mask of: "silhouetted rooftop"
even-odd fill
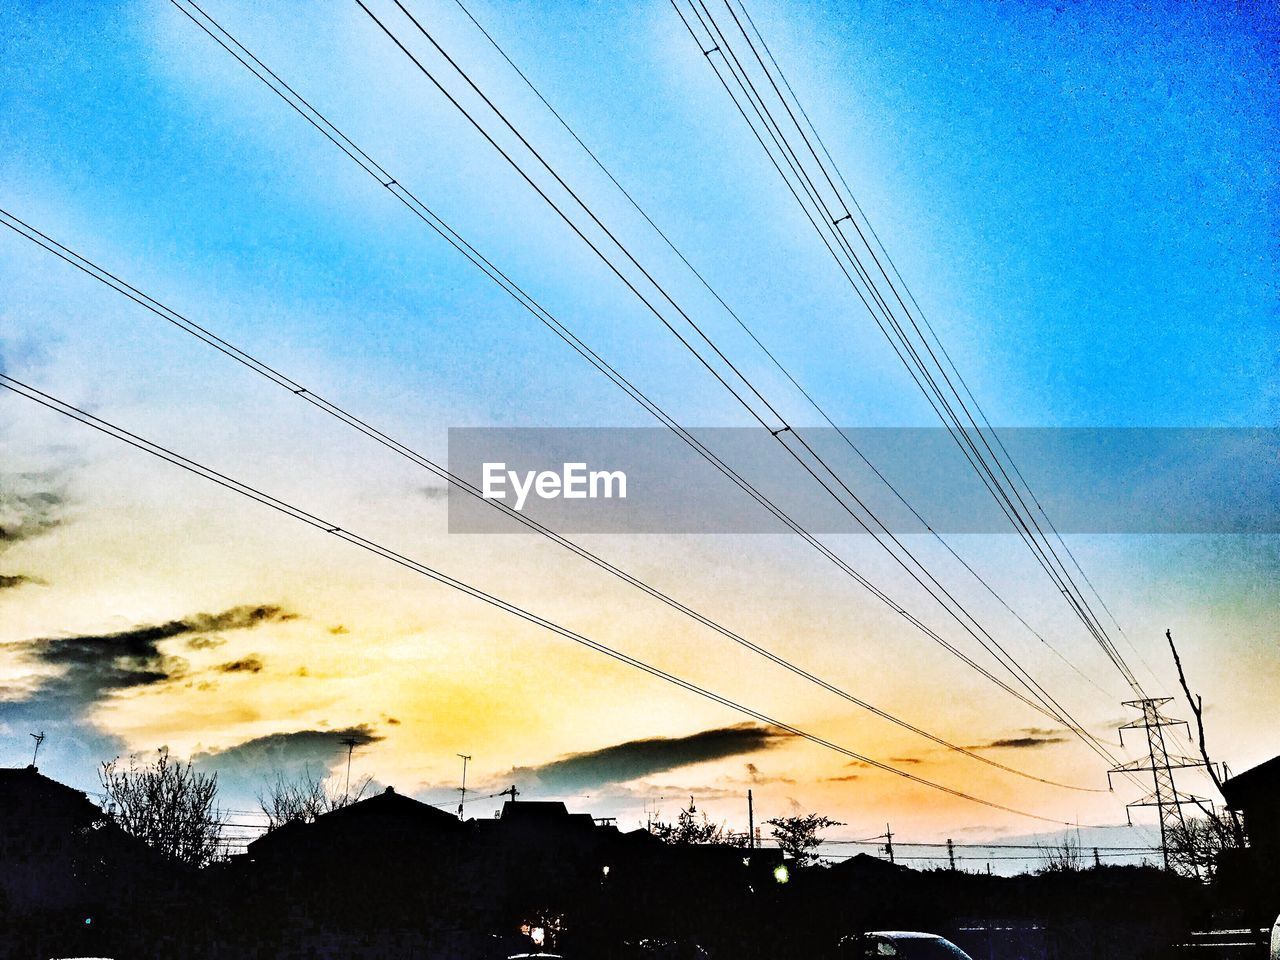
[[[1223,782],[1222,791],[1231,808],[1236,809],[1264,800],[1273,800],[1280,796],[1280,756],[1270,759]]]
[[[389,785],[383,792],[322,815],[316,822],[330,822],[371,817],[414,819],[430,822],[434,825],[443,826],[447,823],[452,826],[460,826],[455,815],[397,792]]]
[[[39,807],[42,814],[47,815],[71,813],[90,820],[97,820],[103,813],[83,792],[54,780],[40,773],[35,765],[19,768],[0,768],[0,805],[8,806],[18,802]]]

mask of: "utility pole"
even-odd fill
[[[956,864],[953,840],[949,837],[946,842],[950,866],[950,870],[954,872],[956,869]]]
[[[1099,848],[1094,846],[1093,851],[1095,864],[1095,868],[1100,868],[1101,864]]]
[[[752,790],[748,789],[748,802],[749,842],[750,848],[754,849],[756,846],[753,807],[753,799]]]
[[[464,813],[466,789],[466,779],[467,765],[472,756],[459,753],[455,755],[459,757],[463,760],[462,779],[462,783],[460,789],[460,802],[458,810],[458,815],[459,821],[463,819]]]
[[[892,839],[893,835],[890,828],[890,826],[887,822],[885,835],[886,839],[886,851],[891,864],[895,863]]]
[[[1132,824],[1130,810],[1134,807],[1157,807],[1160,824],[1162,853],[1165,868],[1191,876],[1199,876],[1199,869],[1193,858],[1176,849],[1171,849],[1176,838],[1186,836],[1186,821],[1181,810],[1184,804],[1193,804],[1203,808],[1208,801],[1176,790],[1173,770],[1205,767],[1201,760],[1169,753],[1164,728],[1179,725],[1187,726],[1185,721],[1165,717],[1160,710],[1163,705],[1171,702],[1172,697],[1127,700],[1124,705],[1140,710],[1142,717],[1119,727],[1122,744],[1124,729],[1139,729],[1145,731],[1148,751],[1146,756],[1116,766],[1108,772],[1109,784],[1112,774],[1139,772],[1152,773],[1154,791],[1139,800],[1126,805],[1127,816]]]
[[[517,787],[513,784],[508,788],[496,795],[499,796],[510,796],[512,803],[516,802],[516,799],[519,794]]]
[[[32,767],[36,766],[38,756],[38,752],[46,736],[42,730],[39,734],[29,734],[35,741],[33,753]]]
[[[358,745],[359,741],[353,737],[349,737],[340,741],[341,744],[346,746],[348,750],[348,760],[346,770],[346,781],[344,789],[344,806],[349,797],[351,762],[354,747]]]

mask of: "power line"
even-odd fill
[[[186,2],[200,17],[175,0],[174,5],[249,70],[401,202],[545,325],[736,485],[878,599],[903,617],[907,622],[1014,697],[1056,721],[1066,723],[1063,718],[1021,694],[934,631],[847,564],[733,470],[585,344],[564,325],[467,242],[319,112],[191,0]],[[1108,755],[1102,755],[1111,763],[1115,760]]]
[[[876,541],[934,600],[1036,699],[1044,705],[1055,720],[1067,727],[1098,755],[1114,763],[1115,759],[1025,669],[891,532],[744,375],[531,144],[399,0],[394,4],[564,189],[574,201],[714,353],[765,407],[768,415],[758,412],[714,365],[673,324],[521,166],[386,24],[360,0],[356,3],[389,38],[594,253],[761,426],[767,428],[793,459],[869,534],[876,532],[791,446],[785,436],[788,432],[901,552],[902,557],[877,536]],[[784,425],[773,430],[769,417]]]
[[[959,445],[966,458],[978,473],[979,478],[996,499],[998,504],[1014,524],[1015,529],[1037,558],[1041,565],[1055,583],[1060,586],[1062,593],[1073,607],[1103,650],[1125,677],[1127,682],[1138,690],[1137,681],[1114,645],[1094,617],[1087,610],[1087,603],[1083,603],[1083,596],[1079,594],[1079,589],[1075,588],[1075,593],[1070,589],[1074,587],[1070,580],[1070,575],[1053,550],[1052,544],[1046,540],[1043,545],[1036,538],[1037,531],[1043,540],[1043,531],[1039,527],[1034,517],[1029,517],[1030,527],[1027,520],[1019,510],[1018,504],[1015,504],[1009,494],[1001,483],[1000,478],[993,471],[982,451],[973,442],[969,435],[970,431],[960,422],[959,417],[951,407],[950,402],[943,394],[938,386],[933,374],[924,365],[919,353],[910,341],[901,327],[868,273],[863,267],[838,227],[843,220],[850,220],[858,231],[859,235],[877,263],[879,269],[884,276],[883,266],[879,262],[874,251],[870,249],[869,245],[849,211],[849,207],[844,206],[844,201],[840,200],[845,215],[839,218],[827,211],[827,208],[814,185],[813,180],[809,178],[794,151],[786,141],[786,135],[769,113],[768,106],[764,104],[764,100],[746,72],[737,56],[728,42],[727,37],[723,35],[706,6],[699,0],[699,4],[707,15],[707,23],[703,19],[703,15],[698,13],[698,8],[690,1],[690,8],[705,30],[716,29],[712,36],[713,44],[713,50],[706,50],[696,33],[675,0],[672,0],[672,5],[681,21],[706,55],[717,77],[744,119],[753,133],[756,139],[764,149],[765,153],[792,194],[806,216],[813,225],[823,243],[835,258],[837,266],[845,275],[859,298],[890,343],[890,345],[897,354],[908,370],[911,377],[922,391],[927,400],[942,419],[948,430]],[[819,219],[824,219],[831,226],[833,238],[838,246],[845,250],[852,266],[867,289],[870,297],[878,304],[874,308],[857,283],[852,277],[826,235],[826,230],[820,227],[817,220],[796,191],[796,187],[792,184],[776,158],[765,144],[764,139],[754,124],[722,75],[720,70],[710,57],[711,52],[719,52],[724,60],[733,78],[764,126],[765,131],[781,152],[783,161],[788,165],[801,181],[801,186],[819,211]],[[1025,477],[1021,475],[1016,464],[1012,462],[998,433],[995,440],[1009,459],[1011,467],[1020,478],[1025,486]],[[991,448],[986,438],[970,415],[970,423],[973,427],[974,432],[991,453]],[[899,337],[899,342],[896,342],[882,321],[881,314]],[[996,459],[996,467],[1009,483],[1011,483],[1003,465]],[[929,343],[925,340],[923,346],[930,356],[937,360]],[[782,102],[799,130],[799,124],[796,120],[785,100]],[[1012,493],[1025,509],[1025,505],[1018,490],[1014,489]],[[910,311],[906,311],[911,324],[919,335],[919,328],[915,324],[914,317],[910,317]],[[814,148],[809,143],[802,128],[800,133],[812,153]],[[900,296],[890,282],[891,287],[895,296],[904,310]],[[772,76],[768,76],[768,69],[764,68],[770,82],[777,92],[777,84],[773,82]],[[1054,567],[1050,557],[1050,553],[1061,569],[1061,573]],[[993,431],[988,420],[982,415],[988,431]],[[762,66],[764,62],[759,60],[759,55],[751,44],[751,49]],[[951,380],[947,378],[946,371],[942,369],[941,374],[949,385]],[[1094,738],[1099,750],[1103,749],[1101,742]],[[961,407],[968,413],[964,405],[963,398],[959,398]],[[938,345],[945,356],[945,349],[939,341]],[[1034,493],[1028,489],[1028,494],[1034,501]],[[977,403],[970,392],[970,399],[977,407]],[[936,340],[938,335],[929,327]],[[860,212],[860,207],[856,207],[856,198],[854,198],[854,205]],[[927,386],[922,380],[922,374],[924,380],[929,382]],[[963,380],[956,371],[957,379]],[[904,355],[904,349],[911,359]],[[750,45],[750,37],[745,37]],[[827,175],[828,183],[832,182]],[[1074,566],[1080,567],[1077,561]],[[927,318],[923,322],[928,325]],[[822,172],[826,176],[826,169]],[[734,19],[737,23],[736,13]],[[830,185],[835,189],[835,184]],[[780,91],[778,95],[782,99]],[[877,306],[880,311],[878,315]],[[1034,526],[1034,533],[1031,527]],[[817,154],[814,155],[817,160]]]
[[[997,457],[994,470],[984,453],[976,444],[937,382],[937,375],[927,367],[918,349],[911,341],[870,275],[863,266],[838,227],[845,220],[851,221],[866,245],[861,229],[840,199],[845,215],[836,219],[830,212],[795,152],[786,141],[786,135],[773,117],[758,90],[704,3],[698,3],[706,14],[706,18],[690,3],[693,13],[705,30],[714,30],[713,40],[720,40],[713,49],[724,57],[731,74],[765,127],[766,132],[782,152],[784,161],[801,180],[801,186],[819,211],[819,216],[830,227],[820,227],[788,179],[715,65],[713,69],[783,179],[875,321],[951,434],[983,482],[1038,560],[1058,586],[1112,661],[1130,679],[1127,668],[1082,601],[1060,561],[1047,541],[1033,517],[1024,516],[1025,503],[1016,488],[1009,492],[996,474],[996,469],[1011,483],[1003,465]],[[825,234],[825,229],[830,229],[836,245],[843,250],[876,306],[872,306],[845,267]],[[994,455],[985,436],[970,416],[972,431],[988,451]],[[698,39],[691,25],[676,5],[676,10],[694,38]],[[933,348],[926,340],[921,343],[925,351],[937,363]],[[884,270],[874,252],[867,247],[883,276]],[[938,374],[951,386],[947,370],[939,369]],[[914,317],[907,311],[908,320],[920,336]],[[801,128],[800,133],[812,154],[813,149]],[[890,282],[895,297],[905,310],[900,296]],[[784,99],[783,105],[800,128]],[[968,412],[961,397],[957,396],[961,408]],[[766,75],[776,91],[776,85],[766,69]],[[885,326],[885,321],[895,330],[892,335]],[[759,62],[759,55],[752,44],[751,48]],[[831,182],[824,168],[821,173]],[[1023,507],[1013,502],[1015,496]]]
[[[1069,822],[1023,811],[952,788],[851,750],[696,684],[649,663],[608,646],[434,568],[330,522],[289,503],[156,444],[1,372],[0,386],[71,419],[318,530],[474,598],[596,652],[742,714],[750,718],[896,776],[964,800],[1036,820],[1070,826]]]
[[[525,146],[548,171],[612,242],[658,292],[708,345],[716,355],[767,409],[768,415],[783,423],[782,429],[773,429],[767,418],[758,411],[734,388],[722,373],[681,333],[640,289],[622,271],[582,230],[530,176],[474,117],[409,49],[361,0],[356,0],[357,4],[424,75],[467,119],[476,130],[495,148],[520,176],[559,216],[613,273],[676,338],[752,416],[780,442],[785,450],[836,502],[852,518],[869,534],[874,534],[867,521],[850,507],[831,486],[815,472],[813,466],[797,453],[785,439],[785,434],[790,433],[819,464],[844,492],[857,502],[859,506],[913,565],[907,563],[877,535],[876,541],[911,578],[920,586],[971,636],[999,663],[1046,708],[1048,715],[1065,726],[1104,759],[1116,762],[1097,742],[1089,740],[1089,733],[1054,699],[1029,674],[1005,649],[933,575],[890,531],[810,446],[781,416],[750,381],[724,354],[700,327],[680,306],[627,249],[590,208],[526,139],[465,72],[443,49],[423,26],[398,0],[394,2],[452,67],[495,113],[502,122]],[[922,575],[932,582],[933,588],[922,580]],[[938,595],[934,588],[942,591],[943,596]],[[973,630],[976,626],[982,636]],[[959,608],[959,613],[952,607]]]
[[[151,296],[0,207],[0,223],[167,322],[198,339],[256,373],[475,498],[611,574],[749,650],[885,720],[948,749],[1001,770],[1044,784],[1089,792],[1108,792],[1102,789],[1066,784],[1031,774],[999,762],[929,732],[859,698],[832,683],[740,635],[591,552],[529,516],[489,497],[473,484],[297,382],[274,368]],[[348,749],[348,788],[350,753]],[[346,739],[341,744],[351,747]]]
[[[947,551],[995,599],[1064,664],[1106,696],[1112,695],[1056,648],[996,591],[987,580],[964,559],[925,519],[900,491],[852,440],[845,429],[840,427],[811,393],[797,379],[696,267],[576,131],[461,0],[455,0],[459,8],[601,171],[727,313],[829,426],[836,432],[853,452]]]
[[[911,374],[939,415],[948,426],[949,431],[965,453],[967,457],[978,472],[980,477],[1006,513],[1015,524],[1015,528],[1019,529],[1020,535],[1032,550],[1038,560],[1061,590],[1088,630],[1098,641],[1104,651],[1125,677],[1126,681],[1136,689],[1139,689],[1136,679],[1126,665],[1115,646],[1106,635],[1105,630],[1097,619],[1088,608],[1088,604],[1071,578],[1069,573],[1062,564],[1061,558],[1057,557],[1056,552],[1036,520],[1027,511],[1029,510],[1021,494],[1013,484],[1000,459],[992,449],[983,432],[978,426],[977,422],[969,411],[964,399],[956,389],[946,368],[944,368],[934,351],[933,345],[924,336],[916,322],[915,318],[907,307],[893,282],[889,277],[874,250],[864,234],[861,227],[853,217],[848,207],[844,205],[844,201],[813,147],[809,142],[807,134],[792,112],[789,104],[778,88],[770,71],[761,58],[753,42],[738,18],[731,4],[726,0],[725,5],[760,66],[782,105],[787,112],[805,144],[817,163],[819,169],[833,191],[845,215],[836,218],[833,214],[827,212],[827,208],[816,187],[809,178],[798,156],[786,141],[786,135],[777,122],[770,114],[769,109],[750,77],[746,69],[742,64],[724,32],[720,29],[713,16],[701,0],[696,7],[693,0],[688,0],[690,9],[703,28],[711,35],[714,45],[714,52],[719,52],[735,81],[759,117],[767,132],[778,147],[784,159],[797,175],[811,200],[824,215],[823,217],[831,226],[831,232],[837,246],[843,249],[868,290],[871,296],[877,303],[887,321],[897,335],[902,346],[911,358],[910,361],[894,342],[894,338],[885,327],[877,314],[877,310],[873,308],[846,270],[846,276],[880,328]],[[861,265],[857,256],[848,244],[839,228],[840,224],[847,219],[857,232],[868,252],[872,257],[911,326],[915,329],[921,345],[925,351],[933,361],[937,374],[933,373],[926,365],[921,355],[910,340],[905,330],[897,321],[891,309],[879,291],[877,285]],[[825,231],[818,224],[809,213],[804,203],[791,185],[787,177],[771,153],[753,124],[720,72],[720,68],[715,64],[710,55],[711,51],[707,51],[691,25],[677,4],[676,0],[672,0],[673,6],[693,38],[700,44],[700,48],[707,54],[708,61],[723,86],[751,128],[777,170],[806,214],[810,219],[828,249],[840,265],[840,258],[825,235]],[[1026,484],[1026,481],[1009,455],[1001,439],[995,434],[968,386],[963,380],[934,330],[916,304],[917,312],[921,314],[921,318],[941,353],[946,358],[948,366],[955,375],[957,380],[962,386],[971,403],[982,418],[988,431],[994,434],[997,445],[1005,455],[1006,459],[1027,490],[1028,494],[1036,504],[1043,516],[1043,508],[1035,498],[1034,494]],[[959,406],[965,412],[973,431],[964,427],[937,379],[938,374],[947,385]],[[974,442],[969,432],[973,432],[986,448],[989,455],[993,458],[995,465],[994,470],[982,451]],[[870,225],[845,182],[845,187],[863,220],[870,230]],[[770,53],[769,55],[782,80],[786,83],[785,77]],[[1055,529],[1054,533],[1066,552],[1070,553],[1069,549]],[[797,105],[803,111],[802,106],[791,89],[792,98],[796,100]],[[1005,484],[1001,482],[1000,477],[996,475],[996,470],[1004,478]],[[1073,563],[1079,568],[1078,561],[1072,556]],[[830,155],[823,144],[823,149],[830,160]],[[744,5],[742,5],[743,12],[749,17]],[[921,380],[921,376],[927,381],[928,387]],[[761,35],[761,44],[767,48]],[[702,8],[703,13],[698,13],[698,6]],[[899,283],[903,283],[898,273]],[[942,409],[939,409],[938,403],[942,404]],[[1017,505],[1013,502],[1014,498],[1018,501]],[[916,369],[922,375],[917,376]],[[1006,489],[1005,483],[1011,485]],[[1040,540],[1035,539],[1038,533]],[[786,84],[789,91],[791,85]],[[841,263],[842,272],[845,268]],[[896,265],[893,269],[897,273]],[[876,237],[877,244],[880,242]]]
[[[987,849],[1041,851],[1046,849],[1047,844],[1033,844],[983,843],[974,842],[970,843],[954,843],[950,845],[958,849]],[[1159,852],[1160,848],[1151,846],[1089,845],[1090,849],[1097,849],[1101,851],[1137,853],[1142,852]],[[822,842],[823,846],[883,846],[875,841],[883,837],[866,840],[851,840],[827,839]],[[944,842],[903,842],[895,839],[894,847],[945,849],[949,846]]]

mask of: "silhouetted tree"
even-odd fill
[[[1220,812],[1202,801],[1197,800],[1196,805],[1200,810],[1202,817],[1188,820],[1165,839],[1169,849],[1183,860],[1193,865],[1198,875],[1206,878],[1212,877],[1223,851],[1241,849],[1246,846],[1246,836],[1242,821],[1235,811]],[[1206,768],[1218,792],[1222,794],[1222,776],[1209,755],[1203,717],[1203,702],[1200,696],[1192,694],[1171,631],[1167,629],[1166,633],[1182,689],[1195,718],[1198,734],[1198,746]]]
[[[106,814],[126,832],[142,840],[169,861],[198,868],[207,865],[218,856],[220,835],[225,820],[215,806],[218,775],[195,772],[190,762],[178,763],[171,761],[167,749],[161,749],[155,762],[140,765],[136,755],[130,755],[127,767],[122,767],[118,758],[103,763],[99,770],[99,778],[105,793],[104,806]]]
[[[298,779],[288,780],[282,771],[277,771],[275,778],[257,796],[259,806],[268,819],[268,832],[291,822],[311,822],[326,813],[345,807],[361,799],[373,780],[367,775],[357,782],[354,791],[338,790],[324,778],[313,775],[308,769]]]
[[[793,858],[799,866],[818,861],[816,850],[823,841],[818,835],[819,831],[844,824],[823,815],[810,813],[805,815],[774,818],[764,822],[771,827],[771,834],[785,854]]]
[[[674,824],[655,822],[650,825],[650,832],[665,842],[674,845],[715,844],[734,846],[745,846],[748,839],[744,836],[736,835],[726,830],[723,824],[710,823],[704,811],[699,818],[693,797],[690,797],[689,807],[681,810]]]

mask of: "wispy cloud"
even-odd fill
[[[48,474],[25,473],[5,475],[5,489],[0,490],[0,548],[36,537],[53,529],[62,522],[66,503],[65,495],[46,488],[52,484],[52,478]]]
[[[255,654],[218,665],[217,670],[224,673],[260,673],[264,668],[264,662],[260,656]]]
[[[1031,749],[1060,743],[1069,742],[1064,730],[1036,728],[1024,728],[1019,735],[993,739],[985,743],[969,745],[966,749],[975,750],[998,749]]]
[[[0,476],[0,556],[18,544],[47,533],[62,524],[67,501],[64,495],[53,488],[58,485],[54,474],[46,472],[5,473]],[[0,574],[0,591],[9,590],[28,585],[45,583],[43,579],[27,574],[12,572]]]

